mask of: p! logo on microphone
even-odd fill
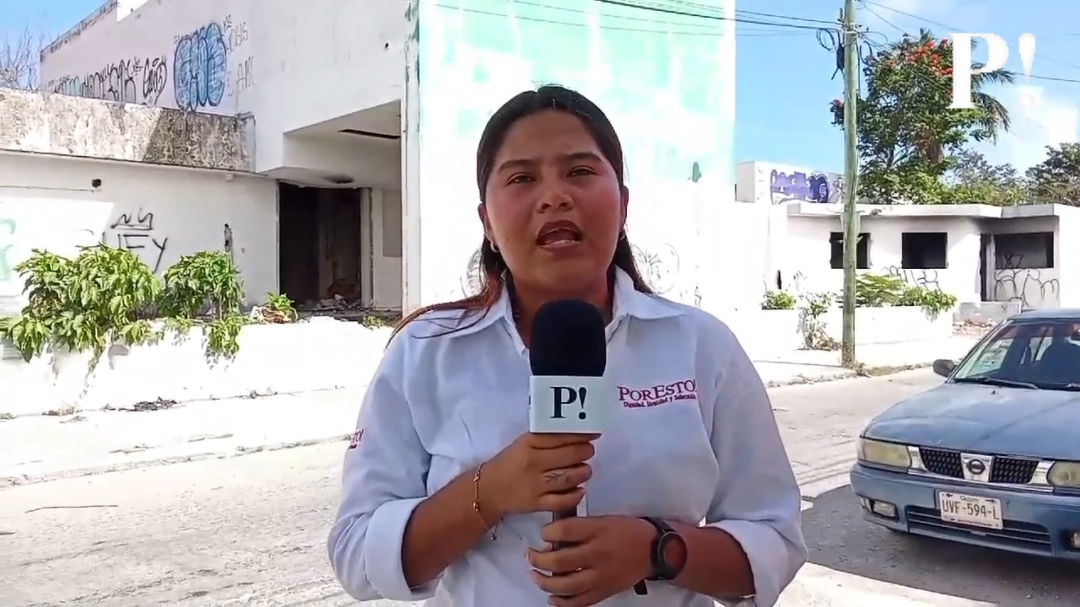
[[[532,376],[530,380],[530,431],[536,433],[579,433],[588,434],[603,433],[613,408],[619,407],[615,385],[602,377],[558,376]]]

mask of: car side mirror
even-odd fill
[[[947,378],[953,372],[957,365],[957,363],[951,360],[945,359],[938,359],[933,362],[932,369],[938,375]]]

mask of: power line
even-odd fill
[[[677,10],[666,7],[635,3],[621,0],[595,0],[598,4],[603,4],[710,21],[729,22],[766,27],[751,30],[742,28],[734,34],[741,37],[800,35],[806,32],[822,32],[822,27],[757,19],[750,19],[739,16],[727,16],[720,14],[706,14]],[[514,18],[525,21],[572,27],[598,27],[602,30],[685,36],[721,37],[727,33],[719,29],[696,31],[673,31],[669,29],[651,29],[605,25],[596,26],[586,23],[564,21],[515,13]],[[668,27],[709,28],[706,24],[681,21],[662,20],[628,15],[599,14],[601,17],[639,22]],[[585,15],[594,14],[589,11],[523,0],[507,0],[508,5],[521,5]],[[494,17],[509,17],[508,13],[456,6],[435,2],[431,5],[441,8]],[[835,26],[835,22],[793,16],[766,14],[779,19],[787,19],[805,22],[828,23]],[[773,31],[767,28],[775,28],[782,31]]]
[[[947,24],[929,19],[870,0],[859,0],[867,10],[889,25],[900,31],[910,37],[912,35],[884,19],[870,8],[872,6],[890,11],[896,14],[920,21],[956,33],[962,30]],[[1080,83],[1080,79],[1044,76],[1031,74],[1026,75],[1008,70],[1002,70],[1015,77],[1025,77],[1039,80],[1070,83]],[[1040,59],[1046,60],[1080,70],[1080,65],[1052,57],[1040,54]]]
[[[730,21],[741,23],[817,31],[823,28],[817,26],[775,22],[743,18],[736,16],[729,16],[694,13],[668,8],[662,6],[639,4],[621,0],[595,0],[596,2],[613,6],[646,10],[658,13],[680,16],[687,16],[709,20],[724,21]]]

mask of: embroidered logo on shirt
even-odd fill
[[[657,406],[681,400],[694,400],[698,399],[696,383],[695,379],[687,379],[671,383],[655,385],[650,387],[637,389],[623,386],[618,386],[620,400],[625,408],[645,408]]]
[[[350,438],[348,449],[353,449],[357,448],[364,434],[364,430],[361,429],[354,432]]]

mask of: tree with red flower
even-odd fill
[[[948,187],[941,179],[957,161],[957,154],[973,141],[993,140],[1010,126],[1008,110],[985,90],[991,85],[1013,82],[1011,73],[1001,70],[972,76],[973,109],[950,109],[952,90],[952,41],[936,38],[925,28],[917,38],[909,36],[885,46],[866,59],[863,68],[864,89],[858,100],[858,148],[860,163],[859,195],[879,203],[911,202],[933,203],[946,201]],[[834,124],[843,127],[844,102],[834,100],[830,106]]]

